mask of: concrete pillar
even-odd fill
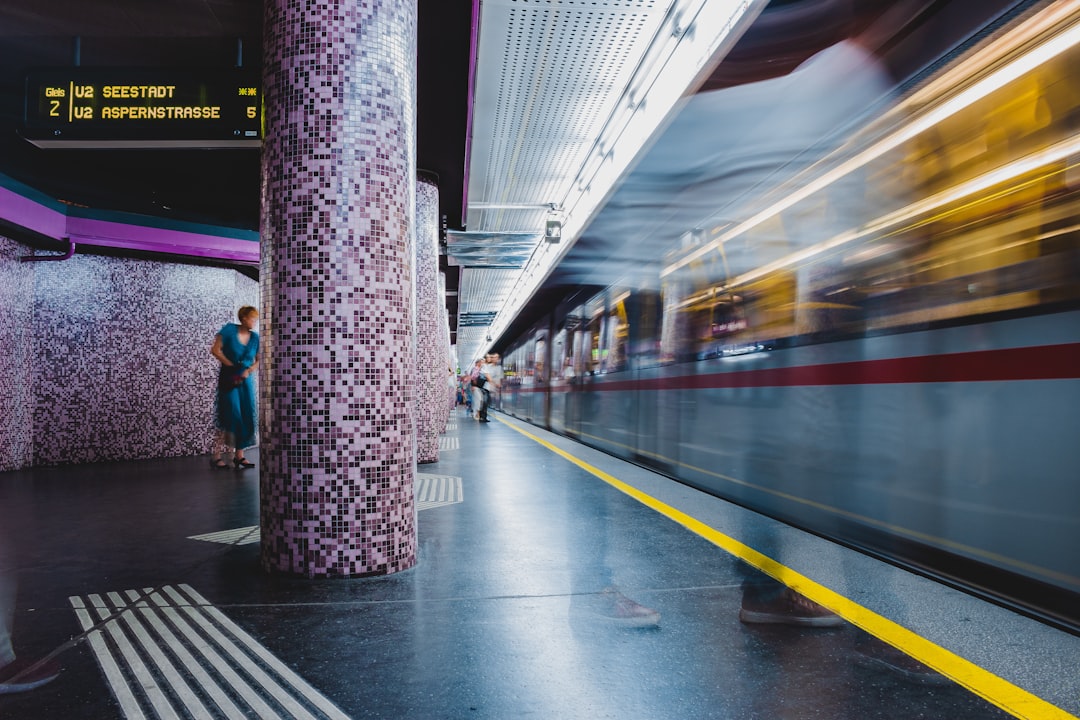
[[[260,453],[262,561],[266,570],[310,577],[351,577],[387,574],[413,567],[416,561],[414,391],[412,227],[415,215],[415,110],[416,0],[328,0],[318,3],[265,0],[264,85],[267,130],[262,153],[261,322],[263,357],[261,373]]]

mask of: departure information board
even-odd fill
[[[26,86],[26,111],[23,137],[40,147],[229,147],[258,146],[262,136],[262,99],[257,74],[238,70],[202,70],[196,71],[96,68],[76,68],[33,71],[28,74]]]

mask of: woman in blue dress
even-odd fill
[[[234,450],[233,464],[238,470],[255,466],[244,457],[244,450],[255,445],[257,422],[257,402],[254,375],[259,363],[259,335],[254,329],[258,321],[258,311],[253,306],[243,306],[238,311],[239,324],[228,323],[216,335],[210,352],[221,364],[218,381],[215,409],[217,435],[211,461],[213,467],[223,469],[229,467],[222,454],[230,447]]]

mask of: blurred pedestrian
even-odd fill
[[[478,418],[479,422],[489,422],[488,415],[488,410],[491,404],[493,393],[497,393],[501,387],[503,376],[499,353],[488,353],[480,370],[480,376],[483,381],[481,388],[482,398]]]
[[[227,323],[216,335],[210,352],[220,363],[215,412],[217,433],[211,459],[211,466],[221,469],[229,467],[223,456],[231,447],[234,453],[232,463],[238,470],[255,466],[245,458],[244,450],[255,445],[257,422],[257,403],[254,376],[259,364],[259,334],[254,330],[258,321],[258,311],[253,306],[242,306],[238,312],[239,324]]]

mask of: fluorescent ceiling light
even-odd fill
[[[849,230],[825,241],[779,259],[736,277],[726,287],[730,289],[757,279],[777,270],[795,265],[826,251],[865,237],[883,232],[904,222],[929,213],[1004,182],[1024,175],[1052,163],[1080,154],[1080,135],[1074,137],[1041,151],[1035,153],[918,202],[911,204],[871,222],[857,230]]]
[[[715,239],[663,269],[660,277],[665,277],[766,221],[870,162],[975,103],[1067,50],[1080,42],[1080,23],[1073,18],[1072,24],[1037,46],[913,119],[835,168],[800,186],[783,199],[725,232]],[[957,67],[967,77],[977,76],[986,66],[1031,37],[1034,31],[1028,24],[991,45],[997,52],[983,52]],[[962,79],[951,72],[948,84],[936,83],[909,99],[889,116],[898,116],[914,107],[928,107],[941,99],[937,96],[961,83]],[[1057,10],[1053,20],[1042,15],[1031,22],[1040,29],[1066,20],[1058,15],[1075,14],[1080,2],[1071,2]]]
[[[615,109],[597,138],[560,204],[564,219],[560,244],[540,243],[522,271],[489,331],[491,337],[498,339],[557,264],[571,248],[619,180],[666,120],[687,89],[693,85],[738,38],[742,32],[767,4],[767,0],[683,0],[670,3],[661,27],[637,67]]]

